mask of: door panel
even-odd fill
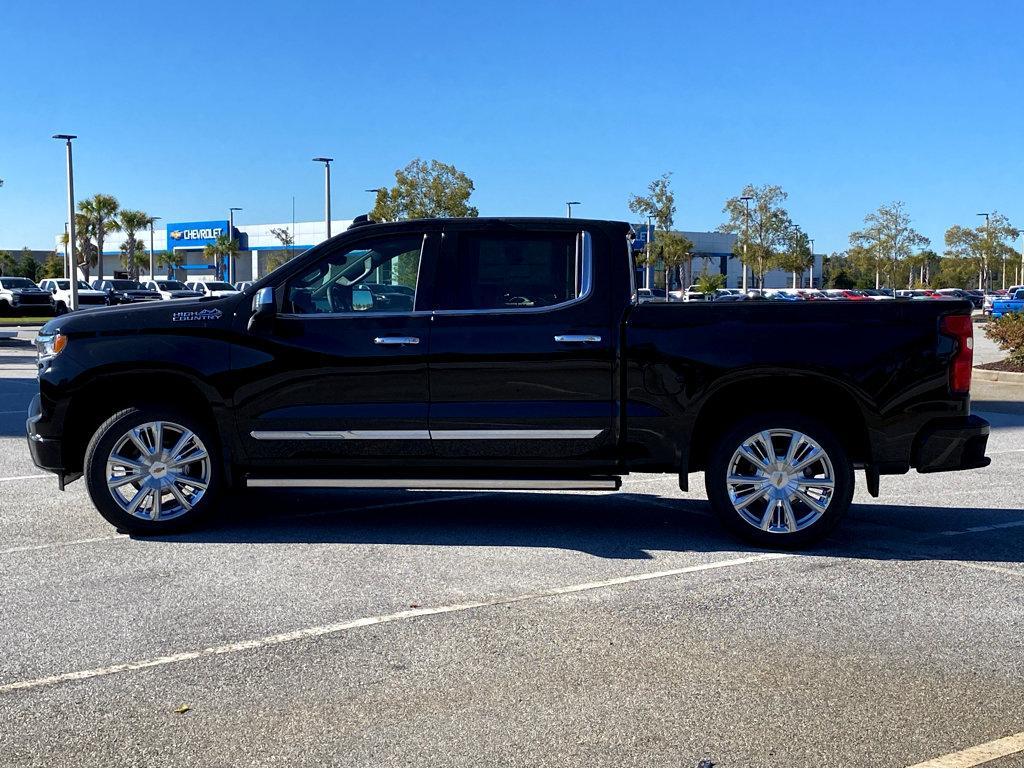
[[[448,286],[447,292],[438,294],[439,307],[433,319],[430,362],[430,427],[435,455],[474,463],[495,458],[553,469],[566,465],[607,465],[614,455],[616,409],[613,386],[615,340],[611,336],[605,288],[590,281],[594,273],[592,243],[568,228],[550,233],[447,233],[436,279],[438,286]],[[550,237],[550,245],[535,242]],[[564,250],[566,269],[560,264]],[[562,461],[556,468],[550,460]]]
[[[236,390],[239,433],[250,464],[299,469],[330,464],[353,465],[422,460],[432,456],[428,428],[428,358],[430,346],[430,312],[417,312],[419,264],[430,258],[438,238],[404,234],[341,246],[274,289],[281,308],[271,330],[250,335],[251,347],[237,352],[233,365],[248,381]]]

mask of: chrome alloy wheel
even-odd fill
[[[106,466],[107,485],[111,495],[125,513],[147,520],[170,520],[188,512],[199,502],[209,486],[212,467],[210,456],[202,441],[190,430],[173,422],[153,421],[134,427],[117,440],[107,459]]]
[[[835,492],[835,473],[830,458],[820,445],[808,436],[792,429],[767,429],[752,435],[742,442],[733,454],[728,466],[726,481],[730,501],[734,509],[748,524],[768,533],[794,533],[813,525],[825,512]]]

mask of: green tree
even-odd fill
[[[917,250],[927,247],[930,241],[911,227],[911,220],[905,209],[905,204],[899,200],[880,206],[876,211],[867,215],[864,220],[865,228],[849,234],[851,246],[859,246],[868,250],[875,263],[875,288],[881,288],[881,275],[888,273],[891,287],[901,285],[898,281],[901,264],[905,263]]]
[[[38,274],[41,270],[42,266],[36,260],[28,247],[23,247],[20,258],[17,264],[17,274],[36,282]]]
[[[946,257],[966,260],[974,265],[978,278],[978,289],[985,289],[988,282],[990,288],[992,265],[997,264],[1006,259],[1012,260],[1017,256],[1011,242],[1019,236],[1019,231],[1011,225],[1007,217],[996,211],[989,215],[987,222],[973,228],[954,225],[945,232]]]
[[[417,157],[403,168],[395,171],[395,186],[378,191],[374,207],[370,215],[373,220],[383,222],[410,219],[442,217],[478,217],[478,209],[468,203],[475,188],[472,179],[454,166],[435,160],[427,162]]]
[[[60,278],[64,276],[64,262],[62,258],[58,256],[56,252],[51,252],[45,259],[38,277],[40,280],[48,278]]]
[[[271,254],[267,261],[267,266],[271,271],[281,266],[291,259],[294,255],[294,236],[286,226],[282,228],[271,228],[271,233],[278,241],[281,245],[281,249]]]
[[[668,276],[675,274],[679,280],[681,287],[684,289],[690,285],[692,274],[693,243],[681,233],[670,231],[659,231],[655,235],[655,245],[654,252],[660,262],[664,265],[665,275],[665,293],[668,300],[671,281]],[[680,275],[680,269],[684,266],[688,267],[684,275]]]
[[[156,257],[158,267],[166,267],[168,271],[168,279],[172,278],[174,270],[184,264],[185,258],[184,252],[169,249]]]
[[[776,257],[775,264],[779,268],[792,273],[792,288],[798,288],[798,275],[801,276],[813,263],[809,237],[797,227],[792,227],[787,237],[784,249]]]
[[[720,273],[708,273],[705,268],[695,282],[698,291],[707,296],[714,293],[717,290],[725,287],[726,281],[726,277]]]
[[[78,209],[83,216],[87,227],[80,227],[76,224],[79,231],[88,233],[95,246],[95,261],[87,261],[81,266],[87,281],[89,277],[89,267],[95,263],[99,279],[103,279],[103,248],[106,235],[119,230],[120,226],[117,216],[119,209],[119,202],[114,196],[98,193],[79,202]]]
[[[151,221],[151,217],[143,211],[133,210],[121,210],[118,215],[119,228],[125,233],[125,237],[120,248],[122,256],[122,262],[131,279],[137,280],[140,272],[140,268],[148,264],[148,254],[142,240],[137,237],[136,233],[148,227]]]
[[[768,185],[756,186],[748,183],[739,196],[727,199],[722,211],[729,217],[728,221],[719,226],[718,231],[737,235],[734,252],[745,266],[750,268],[758,287],[763,287],[764,274],[775,265],[779,253],[787,247],[790,238],[791,220],[783,205],[788,195],[779,185]],[[744,197],[752,198],[749,202],[749,218],[747,214],[747,202]]]
[[[14,276],[18,271],[18,265],[16,259],[7,251],[0,251],[0,276]]]
[[[637,259],[638,263],[647,266],[656,266],[663,261],[663,252],[667,245],[669,257],[679,259],[675,266],[679,265],[685,257],[680,251],[680,244],[667,237],[674,225],[674,217],[676,212],[675,195],[671,188],[671,172],[667,172],[648,183],[648,191],[646,195],[631,195],[627,204],[630,211],[645,218],[651,217],[656,230],[648,245]],[[669,266],[665,263],[665,289],[667,297],[671,282]],[[692,243],[687,249],[692,250]]]
[[[227,235],[224,234],[217,237],[215,241],[205,246],[203,252],[204,256],[214,262],[215,268],[216,280],[224,280],[223,270],[224,268],[223,258],[233,259],[238,250],[238,243]]]
[[[632,195],[628,202],[629,209],[632,213],[645,217],[649,216],[653,217],[657,229],[663,232],[671,230],[674,225],[674,218],[676,211],[675,197],[671,187],[671,178],[672,172],[667,172],[648,184],[648,193],[644,195]]]
[[[942,287],[968,288],[977,282],[978,269],[976,261],[970,258],[952,257],[945,257],[940,260],[934,282]]]

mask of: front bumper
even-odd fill
[[[988,466],[992,460],[984,455],[991,427],[987,421],[975,415],[938,419],[927,424],[919,433],[915,441],[913,464],[920,473],[925,473],[972,469]]]
[[[64,473],[62,447],[60,439],[40,437],[36,429],[36,425],[42,417],[41,408],[41,396],[37,393],[33,397],[28,410],[28,416],[26,422],[26,429],[29,451],[34,464],[41,469],[60,474]]]

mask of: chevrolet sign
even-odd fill
[[[213,221],[174,223],[167,224],[167,241],[168,247],[178,248],[197,247],[202,247],[214,242],[220,236],[228,233],[228,222],[223,220]]]

